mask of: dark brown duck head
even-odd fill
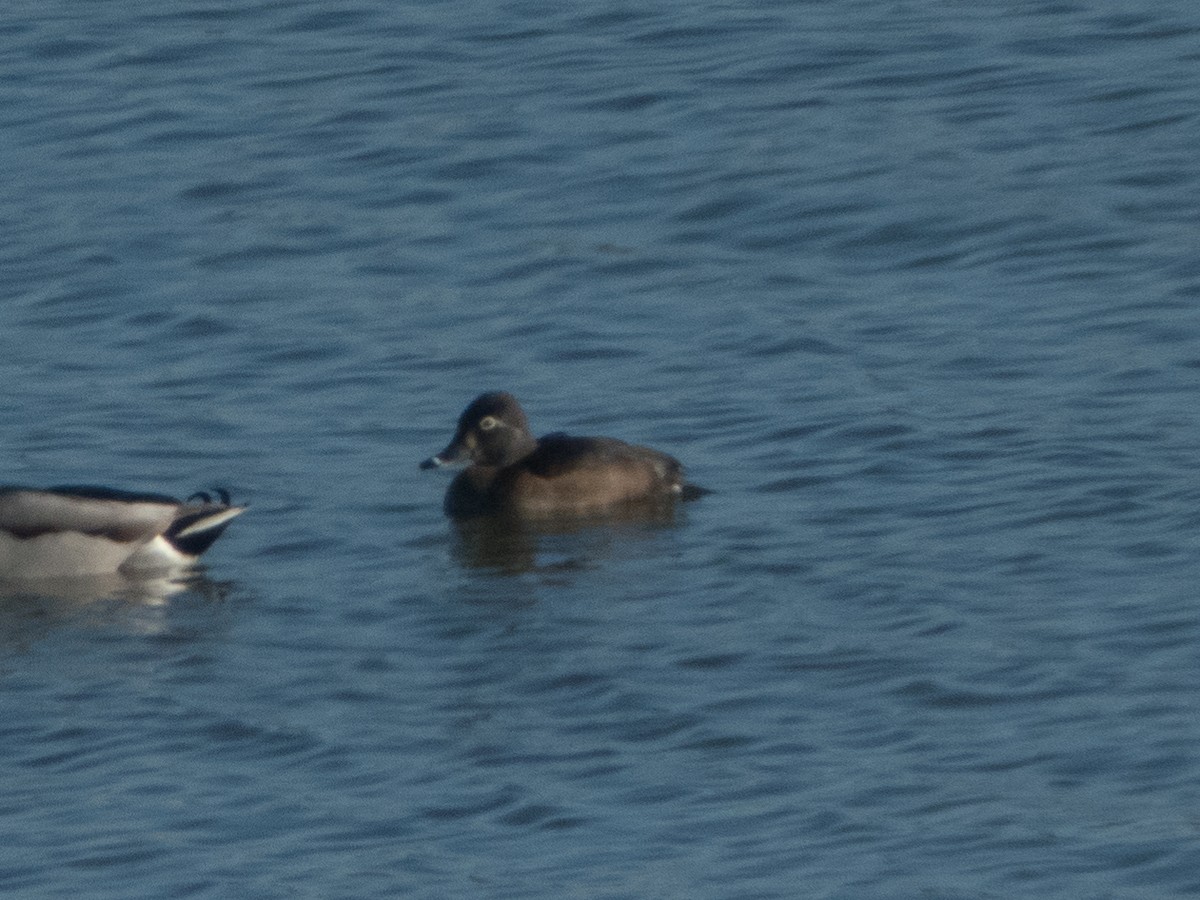
[[[422,469],[470,463],[490,467],[510,466],[531,454],[539,445],[530,431],[527,419],[516,398],[507,392],[489,392],[481,395],[472,402],[461,415],[453,438],[445,449],[421,463]]]

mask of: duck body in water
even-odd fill
[[[510,515],[528,519],[594,516],[635,507],[654,507],[697,498],[709,491],[685,481],[682,463],[664,452],[606,437],[578,437],[555,432],[539,439],[533,436],[522,408],[514,396],[506,392],[488,392],[477,397],[461,415],[453,439],[445,449],[421,463],[421,468],[466,465],[449,486],[444,504],[447,514],[457,519],[483,515]]]
[[[3,485],[0,489],[0,579],[52,578],[120,573],[128,574],[159,573],[186,568],[199,558],[246,507],[232,505],[227,494],[219,491],[216,499],[201,492],[182,502],[170,496],[91,486],[66,486],[44,489]]]

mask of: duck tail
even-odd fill
[[[220,536],[231,521],[245,510],[244,506],[223,505],[209,505],[197,510],[184,511],[162,535],[181,554],[197,558],[210,547]]]

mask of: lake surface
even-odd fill
[[[172,594],[104,584],[0,599],[0,892],[25,897],[941,898],[1166,897],[1200,894],[1200,481],[1200,112],[1200,7],[1193,3],[788,2],[704,4],[398,2],[48,2],[10,6],[1,27],[0,412],[7,483],[100,483],[183,495],[219,484],[251,506],[207,556],[203,577]],[[673,452],[712,494],[664,522],[629,522],[480,541],[442,517],[445,473],[418,473],[417,462],[444,446],[464,405],[487,388],[514,391],[538,430],[611,435]]]

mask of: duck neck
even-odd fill
[[[507,466],[515,464],[531,454],[537,447],[537,440],[527,432],[514,432],[506,443],[502,457],[499,463],[500,466]]]

